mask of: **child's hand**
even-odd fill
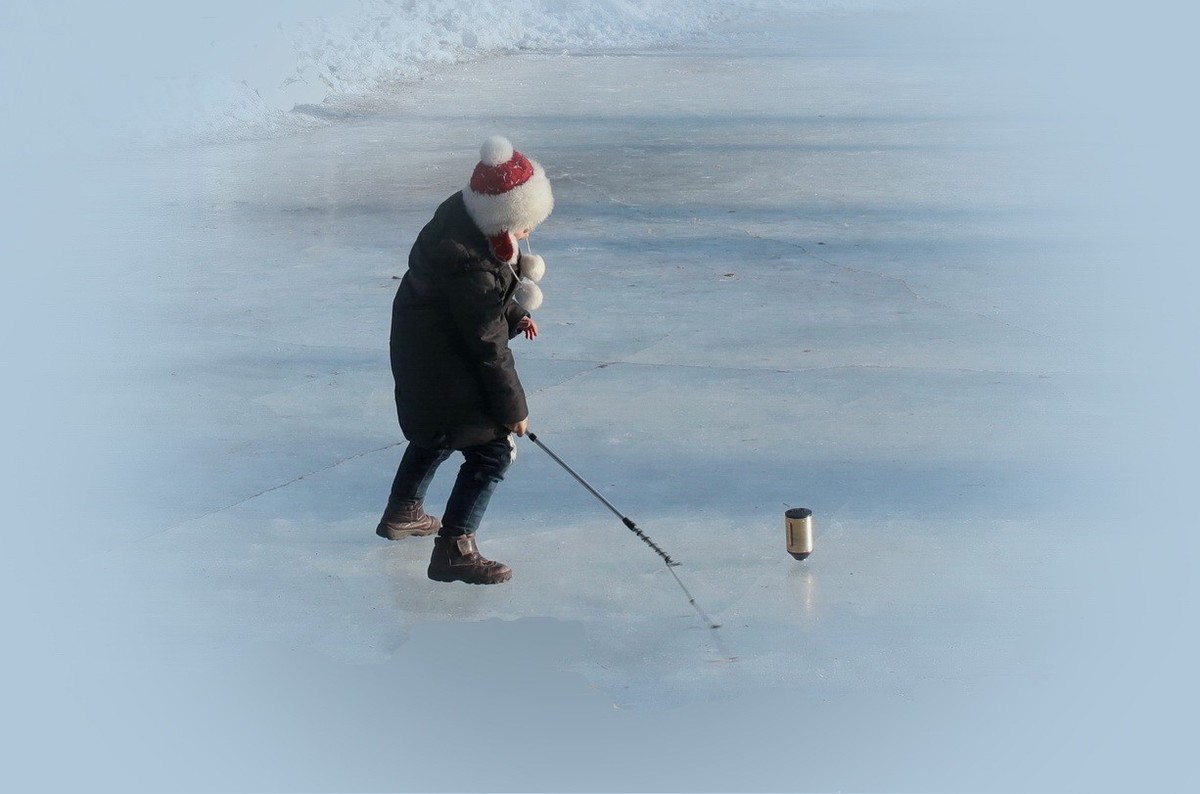
[[[519,321],[517,326],[518,332],[524,333],[525,337],[529,340],[535,339],[538,335],[538,327],[535,321],[530,316],[526,316]]]

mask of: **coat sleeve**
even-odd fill
[[[520,321],[526,317],[531,316],[530,313],[513,300],[509,300],[505,306],[505,310],[508,327],[508,335],[510,340],[519,334],[518,325]]]
[[[515,368],[515,362],[508,344],[510,336],[510,320],[504,294],[494,276],[485,270],[469,269],[456,278],[450,286],[450,307],[457,333],[477,374],[493,417],[499,425],[506,426],[528,417],[526,397]]]

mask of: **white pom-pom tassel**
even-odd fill
[[[507,162],[513,157],[514,151],[512,143],[505,137],[497,135],[489,138],[482,144],[480,151],[481,161],[490,166],[497,166]]]
[[[522,254],[520,258],[520,275],[534,282],[539,282],[545,274],[545,264],[544,260],[540,255],[532,254]]]
[[[523,277],[519,282],[514,294],[514,299],[526,310],[532,312],[540,308],[543,302],[543,294],[541,289],[532,281]]]

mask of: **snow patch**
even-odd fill
[[[213,3],[171,22],[167,38],[160,38],[134,124],[138,138],[220,140],[269,136],[332,122],[342,114],[323,105],[327,100],[368,99],[383,86],[419,77],[435,68],[498,53],[526,51],[586,51],[665,44],[719,30],[719,23],[742,15],[782,8],[815,12],[872,10],[906,4],[849,0],[785,2],[781,0],[657,0],[652,4],[628,0],[360,0],[352,6],[335,0],[269,2],[252,4]]]

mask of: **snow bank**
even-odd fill
[[[249,5],[217,1],[170,19],[150,11],[154,32],[148,83],[136,124],[141,137],[224,139],[263,136],[320,123],[320,113],[291,113],[297,105],[311,109],[330,99],[372,96],[382,85],[418,76],[432,68],[497,53],[520,51],[590,50],[659,45],[715,31],[721,22],[739,15],[785,9],[817,12],[866,10],[905,4],[860,0],[659,0],[461,0],[270,0]]]

